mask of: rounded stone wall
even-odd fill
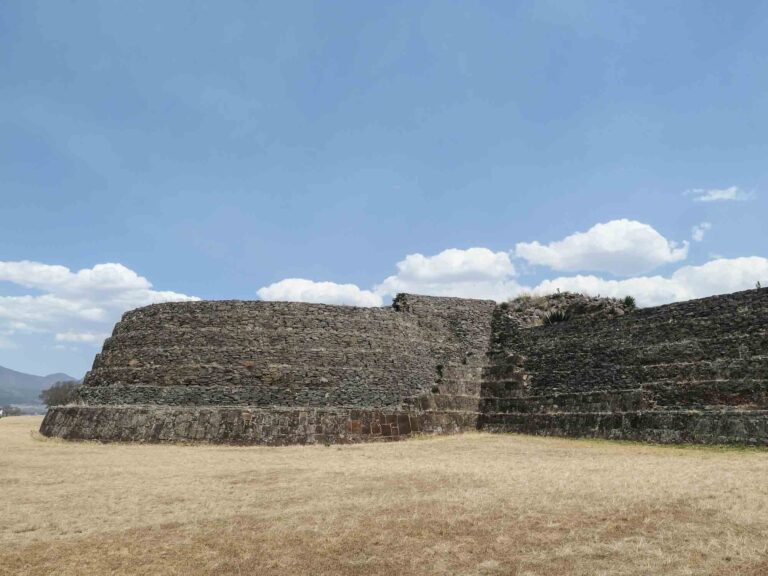
[[[77,406],[52,408],[42,425],[43,434],[74,438],[157,440],[186,439],[270,444],[400,437],[421,429],[415,414],[428,430],[444,431],[477,422],[480,366],[485,359],[495,303],[486,301],[399,295],[392,307],[373,308],[262,301],[210,301],[157,304],[127,312],[107,338],[80,390]],[[438,387],[462,392],[443,394],[438,402],[424,402]],[[475,380],[471,401],[464,399],[467,378]]]

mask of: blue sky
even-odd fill
[[[39,374],[63,370],[82,377],[105,335],[124,309],[157,301],[187,298],[294,299],[368,305],[385,304],[396,290],[504,299],[523,291],[572,289],[618,295],[631,292],[647,305],[768,284],[766,172],[768,144],[768,3],[741,2],[445,2],[40,2],[10,0],[0,10],[0,365]]]

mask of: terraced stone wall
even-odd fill
[[[538,327],[526,326],[510,307],[488,301],[399,295],[391,307],[375,309],[305,304],[231,301],[160,304],[128,312],[105,343],[84,383],[78,404],[50,409],[41,428],[43,434],[68,438],[155,441],[178,440],[272,444],[385,440],[407,437],[415,432],[450,433],[473,429],[573,436],[593,436],[669,442],[712,442],[768,444],[768,288],[639,310],[622,315],[609,306],[607,312]]]
[[[494,302],[400,295],[389,308],[363,308],[296,303],[228,301],[155,304],[126,313],[105,342],[81,388],[78,406],[52,409],[43,425],[43,433],[65,437],[146,440],[202,438],[212,441],[232,441],[238,430],[242,441],[261,441],[265,443],[306,442],[347,441],[404,436],[423,428],[402,415],[421,412],[425,431],[454,431],[477,423],[481,369],[489,343]],[[473,403],[457,397],[461,379],[475,378]],[[299,429],[285,422],[301,422]],[[437,397],[431,404],[423,399]]]
[[[223,301],[161,304],[138,309],[125,315],[103,347],[84,383],[82,398],[88,404],[124,404],[298,406],[380,406],[395,405],[421,389],[431,379],[429,351],[419,328],[391,310],[288,303]]]
[[[668,442],[725,442],[768,443],[768,290],[760,289],[645,309],[614,319],[575,319],[536,328],[522,329],[500,307],[494,320],[493,367],[487,371],[483,388],[483,427],[488,430],[564,435],[617,437]]]

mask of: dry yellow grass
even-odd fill
[[[768,452],[675,448],[504,435],[470,434],[393,443],[335,447],[230,447],[163,445],[107,445],[47,440],[34,434],[41,420],[29,417],[0,419],[0,574],[181,574],[324,574],[601,575],[768,574]]]

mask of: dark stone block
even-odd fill
[[[347,432],[355,434],[360,434],[362,429],[360,420],[347,420]],[[358,410],[357,412],[353,413],[359,417],[360,414]]]

